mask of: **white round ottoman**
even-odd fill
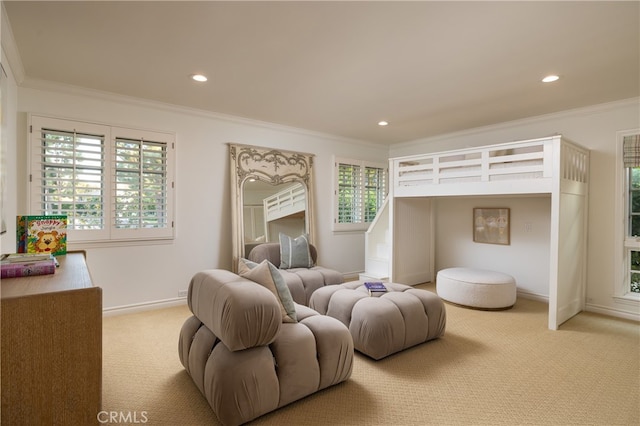
[[[516,301],[516,286],[515,279],[507,274],[483,269],[459,267],[440,270],[437,274],[436,281],[436,292],[444,300],[463,306],[481,309],[506,309],[512,307]]]

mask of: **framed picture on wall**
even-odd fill
[[[510,243],[510,208],[473,208],[473,242],[483,243],[509,245]]]

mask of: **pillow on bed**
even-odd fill
[[[289,289],[277,268],[267,260],[259,264],[244,259],[240,259],[238,271],[240,276],[255,282],[263,286],[272,292],[276,297],[279,302],[282,315],[282,322],[289,323],[296,323],[297,319],[294,302]]]
[[[282,233],[279,234],[280,246],[280,256],[281,262],[280,269],[299,268],[310,268],[314,266],[309,247],[308,235],[304,234],[294,239]]]

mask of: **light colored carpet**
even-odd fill
[[[506,311],[478,311],[447,304],[447,329],[443,337],[375,362],[356,352],[352,377],[348,381],[317,393],[253,421],[257,425],[564,425],[640,425],[640,325],[635,322],[582,312],[555,331],[547,330],[547,304],[519,298],[514,308]],[[147,425],[219,425],[216,417],[179,362],[177,344],[181,325],[191,313],[186,306],[104,318],[103,395],[103,410],[128,413],[131,419],[146,420]],[[433,286],[428,284],[421,287],[433,290]]]

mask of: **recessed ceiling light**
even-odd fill
[[[547,83],[557,81],[560,77],[556,75],[548,75],[542,79],[542,83],[543,82]]]
[[[389,123],[388,122],[383,120],[384,121],[379,121],[378,124],[380,126],[387,126]]]
[[[208,80],[206,76],[199,74],[193,74],[195,75],[191,75],[191,77],[194,81],[201,82],[205,82]]]

